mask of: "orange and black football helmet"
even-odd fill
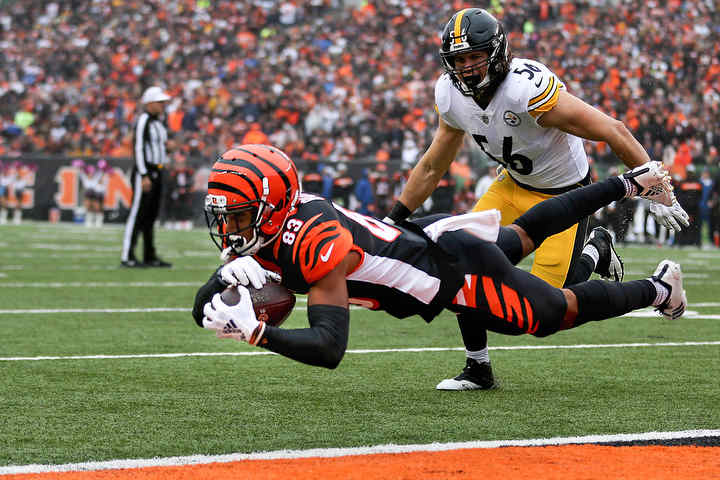
[[[449,75],[455,87],[466,96],[473,96],[477,97],[486,94],[492,94],[508,74],[512,57],[507,38],[502,25],[495,17],[484,9],[476,8],[466,8],[455,13],[447,23],[442,33],[440,55],[444,69]],[[486,61],[467,66],[462,70],[455,69],[455,56],[478,51],[484,51],[489,55]],[[483,75],[469,75],[484,65],[488,65],[487,74]]]
[[[291,159],[279,149],[268,145],[241,145],[232,148],[221,155],[213,165],[208,180],[208,191],[205,202],[205,215],[211,238],[226,256],[253,255],[261,248],[272,242],[281,231],[286,220],[294,211],[299,201],[300,185],[297,169]],[[250,210],[252,221],[249,225],[237,231],[228,231],[228,215]],[[242,234],[248,229],[252,229],[252,237],[247,241]]]

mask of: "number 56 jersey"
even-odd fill
[[[544,65],[536,61],[516,58],[512,60],[509,72],[484,110],[472,98],[464,95],[455,87],[447,74],[443,74],[436,83],[435,90],[436,108],[441,118],[450,126],[470,134],[489,157],[505,166],[512,178],[522,186],[527,186],[534,190],[556,189],[578,183],[586,177],[589,167],[582,140],[555,128],[543,128],[537,122],[541,115],[550,110],[557,104],[560,90],[565,90],[565,85]]]
[[[350,302],[375,310],[384,310],[396,317],[401,318],[417,314],[429,322],[451,301],[464,282],[464,276],[452,267],[449,256],[427,237],[418,225],[393,226],[345,209],[322,198],[302,193],[296,213],[290,216],[276,241],[260,250],[255,257],[264,267],[282,274],[282,284],[298,293],[307,293],[312,285],[330,272],[351,252],[356,252],[362,257],[357,268],[346,276]]]

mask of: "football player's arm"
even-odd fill
[[[465,132],[452,127],[439,117],[439,125],[436,131],[431,145],[413,169],[400,197],[388,217],[395,223],[404,220],[426,200],[433,192],[442,176],[446,173],[461,147],[464,138]]]
[[[557,103],[552,109],[542,114],[538,120],[538,124],[547,128],[553,127],[575,136],[594,141],[605,141],[613,151],[630,169],[650,161],[649,155],[628,129],[623,122],[611,117],[564,90],[560,90]]]
[[[266,349],[303,363],[333,369],[338,366],[344,355],[347,345],[349,333],[349,315],[346,273],[352,270],[359,260],[358,254],[350,253],[330,272],[311,286],[308,297],[308,318],[311,328],[299,329],[284,329],[267,326],[262,340],[259,345]]]
[[[205,305],[209,302],[215,294],[223,291],[229,285],[221,280],[218,274],[221,267],[213,273],[213,274],[207,282],[197,291],[192,311],[192,315],[197,325],[203,328],[203,319],[204,315],[203,310]]]

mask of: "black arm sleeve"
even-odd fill
[[[331,305],[310,305],[308,309],[308,318],[311,328],[299,329],[283,329],[270,326],[266,327],[260,346],[269,350],[305,364],[333,369],[337,367],[342,359],[347,347],[349,332],[349,310],[343,307]]]
[[[209,302],[214,295],[224,290],[228,285],[223,282],[219,277],[216,270],[205,285],[201,286],[196,295],[192,312],[192,315],[197,325],[202,327],[203,312],[203,308],[206,303]]]

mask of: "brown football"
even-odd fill
[[[295,295],[289,290],[280,284],[269,280],[261,289],[256,289],[249,284],[247,287],[250,293],[256,317],[260,321],[264,321],[267,325],[279,326],[285,321],[293,309],[296,301]],[[236,287],[230,286],[221,293],[221,298],[226,305],[236,305],[241,299]]]

